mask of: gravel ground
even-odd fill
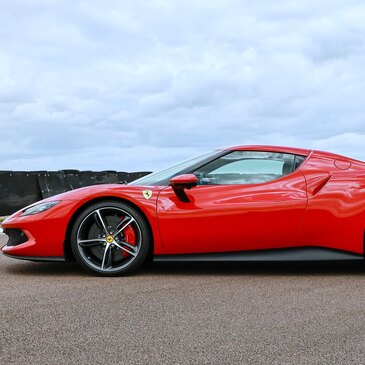
[[[57,264],[37,263],[13,260],[0,255],[0,364],[238,364],[362,364],[365,360],[365,263],[300,264],[187,264],[157,263],[131,277],[103,278],[89,276],[74,263]],[[5,243],[4,236],[0,234],[0,244]]]

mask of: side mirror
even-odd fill
[[[185,175],[180,175],[173,178],[170,181],[171,186],[178,198],[183,202],[191,202],[186,194],[185,189],[189,190],[194,187],[196,187],[198,182],[198,178],[193,174],[183,174]]]

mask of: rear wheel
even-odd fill
[[[100,275],[109,276],[115,276],[130,273],[138,268],[144,263],[148,256],[151,245],[151,239],[149,231],[145,221],[141,214],[135,209],[124,203],[112,201],[105,201],[94,204],[81,213],[74,225],[71,234],[71,247],[75,257],[80,265],[87,270]]]

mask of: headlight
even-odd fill
[[[35,205],[24,210],[22,216],[32,215],[40,213],[45,211],[51,208],[60,203],[60,201],[53,201],[51,202],[46,202]]]

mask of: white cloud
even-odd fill
[[[360,1],[284,1],[278,2],[256,1],[128,1],[77,1],[72,3],[40,0],[28,1],[14,0],[0,5],[0,169],[50,169],[73,168],[82,169],[155,170],[178,160],[219,146],[250,143],[291,145],[326,149],[365,160],[365,102],[365,5]]]

